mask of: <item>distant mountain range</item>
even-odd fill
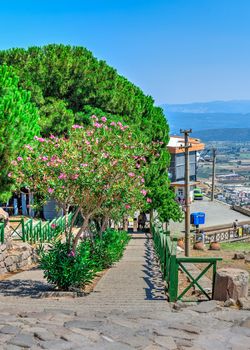
[[[188,113],[228,113],[232,114],[237,113],[243,114],[250,113],[250,100],[233,100],[229,101],[221,101],[201,102],[197,102],[186,104],[165,104],[161,106],[169,112]]]
[[[250,128],[250,100],[236,101],[214,101],[201,103],[179,104],[165,104],[161,106],[163,109],[170,126],[170,130],[172,134],[179,134],[181,128],[192,128],[194,133],[200,131],[209,129],[215,130],[228,128],[232,129],[245,128]]]

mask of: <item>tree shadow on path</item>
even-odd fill
[[[41,281],[27,280],[20,279],[17,279],[13,280],[8,280],[0,281],[0,296],[24,297],[39,298],[41,293],[54,290],[52,286],[46,283]]]
[[[156,261],[156,259],[152,243],[152,239],[150,239],[147,234],[147,238],[145,242],[145,264],[143,265],[144,269],[143,271],[146,276],[144,277],[143,278],[149,287],[144,289],[146,294],[145,300],[158,300],[166,301],[167,299],[165,293],[164,283],[162,277],[162,276],[159,265]]]

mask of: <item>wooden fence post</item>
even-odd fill
[[[170,269],[169,274],[170,272],[169,279],[169,300],[170,302],[174,302],[177,300],[178,292],[178,265],[176,257],[177,240],[176,236],[175,238],[173,238],[172,246],[172,250],[170,253]]]

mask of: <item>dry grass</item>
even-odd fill
[[[206,257],[222,257],[223,259],[222,261],[217,263],[217,268],[237,268],[246,270],[250,273],[250,263],[246,263],[244,259],[236,260],[233,259],[235,253],[245,253],[249,252],[250,256],[250,242],[237,242],[233,243],[221,243],[221,251],[217,251],[209,250],[207,246],[204,251],[191,250],[191,256]],[[207,275],[210,279],[212,271],[208,271]],[[205,266],[201,264],[196,265],[201,269]]]

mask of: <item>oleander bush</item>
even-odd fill
[[[108,229],[102,234],[101,238],[98,234],[95,238],[93,246],[93,258],[95,262],[96,268],[99,270],[105,269],[111,266],[115,262],[119,260],[122,257],[124,249],[130,238],[126,231],[117,231],[112,229]]]
[[[40,259],[40,267],[44,272],[44,276],[48,282],[54,285],[59,289],[64,290],[68,290],[71,288],[82,288],[93,279],[96,270],[93,259],[91,259],[90,252],[90,242],[87,240],[83,242],[80,242],[76,248],[75,252],[69,250],[68,244],[59,241],[52,243],[52,246],[50,250],[41,254]]]
[[[92,281],[96,273],[111,266],[111,265],[122,257],[124,249],[129,240],[128,234],[124,231],[118,231],[109,229],[103,233],[102,238],[98,235],[93,238],[95,239],[87,238],[79,242],[75,250],[70,249],[67,242],[63,243],[59,241],[55,241],[52,245],[51,249],[47,252],[41,251],[40,260],[40,267],[44,272],[44,276],[48,282],[54,285],[61,290],[68,290],[76,288],[84,288],[84,286]]]

